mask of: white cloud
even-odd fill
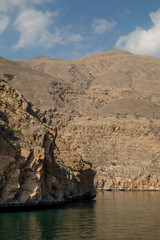
[[[46,0],[47,1],[41,0],[31,0],[29,1],[33,4],[43,4],[45,2],[50,2]]]
[[[132,32],[127,35],[123,36],[120,37],[117,41],[115,45],[116,48],[127,51],[137,54],[141,54],[155,56],[160,56],[160,8],[158,11],[150,13],[150,17],[153,24],[154,25],[150,28],[146,30],[139,27],[136,28],[135,31]]]
[[[93,21],[92,26],[93,33],[98,34],[102,34],[109,30],[113,29],[115,27],[116,23],[116,22],[112,20],[111,22],[110,22],[105,19],[99,19],[95,18]]]
[[[50,48],[58,44],[63,45],[73,43],[81,43],[84,39],[80,33],[76,33],[72,32],[72,26],[70,25],[63,28],[58,28],[55,23],[55,18],[59,16],[59,11],[50,12],[41,10],[41,11],[36,8],[36,5],[41,4],[48,2],[54,2],[57,0],[0,0],[0,34],[2,35],[4,31],[8,26],[10,21],[12,23],[12,27],[15,31],[15,35],[19,32],[19,38],[16,43],[11,46],[16,50],[20,48],[28,48],[39,47]],[[14,20],[14,15],[16,17]]]
[[[47,31],[42,34],[38,42],[36,43],[48,49],[56,45],[56,44],[65,45],[71,43],[78,43],[83,41],[84,39],[81,35],[77,33],[78,34],[71,33],[73,32],[68,32],[68,26],[66,29],[60,30],[56,29],[53,33],[47,32]]]
[[[25,1],[21,0],[23,1],[18,0],[12,1],[14,0],[0,0],[0,12],[6,13],[10,10],[12,9],[10,8],[17,6],[19,4],[20,5]]]
[[[9,24],[10,20],[8,16],[0,14],[0,34],[2,34],[5,30]]]
[[[70,33],[68,35],[68,32],[66,38],[68,42],[80,42],[84,40],[84,38],[80,35],[82,34],[76,33],[78,34]]]
[[[22,9],[33,6],[34,5],[43,4],[47,2],[51,2],[52,1],[50,0],[0,0],[0,12],[6,13],[10,11],[13,11],[18,9]],[[53,0],[52,0],[53,3],[55,1]]]
[[[52,18],[53,14],[49,12],[46,12],[44,13],[40,11],[38,11],[34,9],[28,9],[24,11],[17,17],[17,18],[14,23],[16,30],[20,32],[20,38],[18,42],[15,46],[13,47],[17,49],[21,47],[27,47],[28,45],[32,45],[34,44],[42,38],[43,38],[44,34],[47,33],[47,28],[52,22]]]
[[[48,49],[56,45],[57,44],[64,44],[63,37],[60,31],[58,29],[53,33],[48,32],[50,31],[44,31],[38,41],[37,44],[46,48],[47,49]]]
[[[123,11],[125,12],[120,13],[119,17],[121,18],[132,13],[131,12],[128,8]]]
[[[64,45],[70,43],[83,41],[85,39],[78,33],[72,33],[71,28],[73,26],[65,27],[67,28],[61,30],[56,28],[52,30],[52,32],[49,31],[49,26],[54,23],[53,22],[53,18],[58,16],[58,11],[56,11],[52,13],[48,12],[42,13],[44,12],[40,11],[33,9],[29,9],[22,11],[15,21],[14,24],[15,29],[20,32],[20,37],[17,43],[12,46],[16,49],[22,48],[29,47],[41,46],[46,48],[50,48],[56,45],[56,44],[60,44]]]

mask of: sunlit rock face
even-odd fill
[[[28,204],[51,203],[57,203],[71,200],[95,197],[95,192],[93,184],[95,173],[90,162],[83,160],[81,156],[66,148],[66,146],[60,140],[56,146],[55,142],[57,133],[56,127],[42,124],[40,120],[40,112],[29,103],[25,99],[21,93],[17,91],[9,85],[4,80],[0,80],[0,205]]]
[[[73,159],[77,153],[79,161],[90,161],[94,165],[97,172],[94,183],[96,188],[108,190],[116,189],[125,190],[160,190],[160,93],[160,58],[137,55],[118,50],[89,55],[73,61],[67,61],[45,57],[41,57],[30,60],[8,60],[0,57],[0,77],[3,78],[22,93],[34,106],[39,108],[41,113],[28,106],[25,100],[20,106],[25,110],[30,111],[34,116],[38,115],[40,120],[45,124],[49,124],[52,128],[54,136],[57,136],[53,126],[57,127],[58,133],[56,141],[60,146],[60,152],[56,147],[54,156],[57,160],[60,166],[66,165],[70,167],[66,171],[72,171],[72,165],[68,162],[69,156],[65,154],[69,148]],[[35,131],[33,123],[27,128],[27,123],[23,130],[24,135],[33,141],[36,136],[36,142],[40,141],[42,146],[43,142],[43,138],[39,136],[41,130]],[[12,121],[13,129],[16,128],[16,121]],[[65,150],[62,146],[62,141],[66,148]]]

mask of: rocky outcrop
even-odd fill
[[[95,172],[92,168],[92,164],[82,159],[78,154],[74,154],[74,151],[67,152],[64,144],[59,141],[58,145],[55,143],[57,132],[56,127],[49,127],[48,125],[40,123],[40,112],[36,109],[28,102],[25,99],[22,94],[7,84],[4,80],[0,80],[0,206],[8,205],[54,203],[64,202],[70,200],[88,198],[90,199],[95,197],[95,191],[93,185],[93,181],[95,176]],[[65,156],[65,160],[60,159],[60,155]]]

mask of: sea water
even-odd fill
[[[45,210],[21,212],[0,213],[0,240],[53,240],[76,240],[80,239],[95,240],[117,240],[121,239],[126,240],[160,240],[160,192],[98,192],[97,196],[94,200],[90,201],[74,202],[76,203],[67,204],[58,208]]]

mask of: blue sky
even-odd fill
[[[160,57],[160,0],[0,0],[0,56],[12,59],[31,59],[38,56],[46,56],[54,58],[58,58],[68,60],[76,59],[86,55],[115,49],[119,49],[135,53],[153,56]]]

